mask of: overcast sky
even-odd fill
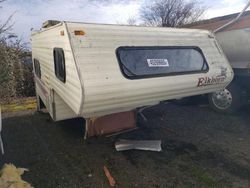
[[[129,17],[135,17],[139,20],[139,10],[141,5],[146,2],[150,2],[150,0],[105,0],[113,3],[101,3],[97,0],[6,0],[6,2],[2,3],[2,9],[0,9],[0,21],[5,20],[7,17],[15,12],[13,20],[15,22],[13,31],[20,36],[27,42],[29,41],[30,32],[30,28],[39,29],[44,21],[49,19],[64,20],[87,22],[96,23],[126,23]],[[204,0],[203,2],[208,8],[207,12],[205,13],[204,18],[210,18],[224,15],[238,12],[242,10],[246,3],[246,0]]]

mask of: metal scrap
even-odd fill
[[[116,183],[116,182],[112,176],[111,175],[107,167],[105,166],[104,165],[103,169],[106,176],[108,180],[111,187],[115,187]]]
[[[120,140],[115,143],[115,147],[117,151],[122,151],[134,149],[140,150],[155,151],[159,152],[162,151],[161,144],[161,140]]]

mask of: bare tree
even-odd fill
[[[22,96],[27,95],[24,91],[25,91],[26,87],[29,84],[30,91],[34,90],[33,85],[32,72],[32,64],[29,64],[31,67],[24,64],[24,61],[30,56],[27,51],[26,44],[20,39],[15,35],[10,32],[12,28],[13,24],[12,25],[12,20],[13,14],[5,21],[0,20],[0,104],[7,102],[13,98]],[[4,0],[0,0],[1,4]]]
[[[1,35],[2,34],[6,34],[6,32],[10,31],[12,29],[13,23],[11,23],[11,21],[14,15],[14,13],[8,17],[7,20],[6,20],[2,23],[0,19],[0,37]],[[7,0],[0,0],[0,9],[2,8],[1,3],[2,3]]]
[[[5,1],[7,0],[0,0],[0,4],[1,3]],[[0,6],[1,9],[3,7],[1,6]]]
[[[0,23],[0,35],[7,32],[11,30],[13,26],[13,23],[11,23],[12,18],[14,14],[14,12],[12,15],[8,17],[6,21],[4,23]]]
[[[127,21],[127,24],[130,25],[137,25],[137,19],[134,17],[129,17]]]
[[[142,7],[140,12],[141,16],[141,18],[144,22],[147,25],[152,26],[173,27],[178,27],[185,24],[191,23],[198,20],[204,13],[206,9],[199,1],[193,0],[188,1],[184,0],[154,0],[150,3],[152,4],[147,4]]]

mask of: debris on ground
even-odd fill
[[[144,122],[147,122],[149,120],[147,118],[143,112],[143,111],[152,107],[156,105],[149,105],[151,106],[146,106],[139,109],[138,110],[138,114],[142,117]]]
[[[250,176],[250,115],[250,107],[246,108],[238,115],[224,115],[215,113],[209,108],[201,108],[197,106],[179,106],[171,104],[166,105],[162,104],[149,109],[144,112],[149,121],[145,123],[139,116],[138,130],[109,138],[103,137],[91,138],[84,142],[82,137],[84,133],[84,120],[79,118],[65,121],[53,122],[49,114],[43,113],[20,117],[15,117],[3,119],[3,124],[2,134],[5,152],[4,156],[0,155],[0,171],[4,164],[9,162],[26,167],[33,173],[26,173],[21,177],[26,181],[32,183],[32,186],[39,188],[54,188],[95,187],[99,188],[107,187],[111,188],[103,170],[103,165],[107,167],[116,182],[115,187],[128,188],[179,187],[183,188],[234,187],[249,188]],[[162,153],[156,152],[136,150],[131,150],[118,152],[115,148],[115,142],[121,139],[132,140],[161,140]],[[172,129],[176,134],[165,131],[162,127]]]
[[[89,175],[86,177],[90,178],[94,176],[92,174],[87,174]]]
[[[136,128],[136,116],[135,111],[129,111],[125,112],[117,113],[100,117],[96,118],[90,118],[86,120],[86,124],[85,139],[88,137],[98,136],[116,133],[122,131]]]
[[[115,143],[115,147],[117,151],[121,151],[134,149],[141,150],[154,151],[158,151],[158,152],[162,151],[161,144],[161,140],[120,140]]]
[[[29,183],[23,180],[22,181],[21,175],[26,171],[28,171],[28,169],[22,168],[17,168],[12,164],[5,164],[2,169],[0,173],[0,187],[3,188],[33,188]]]
[[[116,182],[112,176],[111,175],[107,167],[105,166],[104,165],[103,169],[106,176],[108,180],[111,187],[115,187]]]

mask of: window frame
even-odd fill
[[[38,77],[40,80],[41,78],[41,68],[40,63],[38,59],[34,58],[33,60],[34,68],[34,72],[37,78]]]
[[[171,76],[186,75],[192,74],[205,73],[209,71],[209,66],[205,57],[201,49],[197,46],[121,46],[116,49],[116,55],[122,75],[126,78],[131,80],[138,79],[152,78],[161,77]],[[120,54],[120,50],[124,50],[122,49],[128,50],[126,49],[133,50],[157,50],[176,49],[191,49],[195,50],[199,52],[203,60],[203,61],[207,68],[206,70],[185,71],[183,72],[174,72],[161,74],[143,75],[128,76],[124,70],[124,65],[121,60]]]
[[[60,48],[56,47],[53,49],[53,53],[54,67],[54,71],[57,78],[57,80],[58,78],[61,82],[66,83],[66,69],[65,56],[63,48]],[[58,67],[58,65],[59,67],[58,62],[56,62],[56,53],[61,53],[62,55],[62,62],[64,67],[63,74],[65,75],[61,76],[60,73],[60,72]]]

